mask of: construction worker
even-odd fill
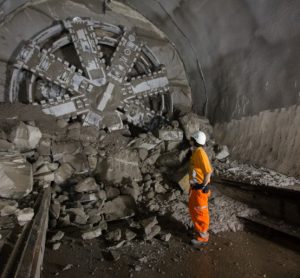
[[[209,235],[208,231],[209,227],[209,220],[208,199],[210,195],[210,191],[208,187],[213,170],[208,157],[203,147],[206,142],[206,136],[204,132],[199,131],[191,136],[190,142],[192,150],[192,155],[190,161],[189,178],[190,184],[189,207],[190,216],[193,223],[196,234],[196,238],[191,240],[191,244],[195,246],[200,246],[207,245],[209,239]]]

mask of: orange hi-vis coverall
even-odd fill
[[[210,195],[210,191],[203,193],[201,189],[192,189],[193,184],[203,184],[205,177],[205,175],[211,173],[213,170],[210,163],[209,159],[205,151],[202,147],[198,147],[197,149],[193,151],[192,156],[190,162],[190,166],[189,177],[191,185],[189,200],[189,210],[192,221],[197,235],[196,240],[203,242],[208,242],[209,236],[208,230],[209,228],[209,220],[208,199]]]

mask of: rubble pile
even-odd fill
[[[1,224],[7,216],[22,225],[31,220],[34,215],[32,196],[36,196],[38,191],[51,185],[52,191],[49,226],[54,235],[48,240],[54,250],[59,249],[64,235],[63,228],[70,227],[76,229],[82,239],[87,240],[100,237],[106,240],[111,248],[118,248],[134,240],[151,241],[154,237],[169,242],[171,235],[163,229],[159,219],[166,217],[188,228],[192,227],[187,206],[188,196],[179,185],[186,172],[186,167],[189,157],[189,147],[187,140],[191,134],[200,129],[204,130],[209,138],[206,148],[217,174],[231,178],[238,173],[252,175],[252,182],[257,181],[273,186],[274,180],[282,185],[291,184],[293,180],[266,169],[254,172],[253,168],[231,162],[228,147],[215,144],[213,139],[212,128],[207,120],[194,114],[190,113],[170,123],[163,123],[151,132],[144,133],[128,129],[110,132],[89,127],[84,127],[78,122],[69,123],[61,119],[56,121],[56,129],[40,131],[34,122],[16,122],[12,125],[5,125],[0,131],[0,175],[1,179],[0,190],[0,200]],[[211,229],[213,233],[230,230],[235,231],[244,228],[237,217],[240,214],[249,216],[258,212],[221,194],[214,188],[210,204]],[[117,221],[125,223],[121,228],[112,228]],[[274,178],[270,183],[270,175]],[[23,200],[32,200],[24,203]]]
[[[295,185],[300,184],[300,180],[293,177],[289,177],[285,175],[269,169],[262,167],[256,167],[252,165],[241,163],[235,160],[225,159],[227,160],[222,162],[218,161],[214,162],[215,174],[229,179],[235,179],[243,182],[248,183],[255,185],[262,185],[276,187],[286,187]]]
[[[242,222],[237,217],[250,217],[258,214],[260,212],[257,210],[249,207],[245,204],[238,201],[232,199],[221,193],[217,189],[213,189],[209,204],[210,212],[210,232],[216,234],[220,232],[228,231],[232,231],[234,232],[238,231],[243,230],[244,226]]]

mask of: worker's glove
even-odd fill
[[[207,184],[205,187],[204,185],[204,188],[202,190],[203,193],[208,193],[209,192],[209,188]]]

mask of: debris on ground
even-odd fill
[[[51,187],[52,192],[49,216],[48,244],[54,250],[58,250],[65,239],[68,227],[76,231],[83,242],[90,242],[94,239],[101,239],[106,242],[107,248],[104,253],[108,260],[116,261],[121,257],[118,251],[132,244],[146,244],[153,242],[167,244],[172,236],[172,231],[167,231],[161,218],[167,219],[189,230],[192,226],[187,206],[189,186],[186,167],[189,157],[189,146],[187,141],[194,132],[201,129],[207,133],[208,139],[206,149],[215,169],[215,174],[223,177],[243,180],[251,183],[275,186],[287,186],[300,182],[295,179],[287,177],[274,171],[239,163],[231,159],[230,152],[226,146],[216,144],[213,139],[212,128],[207,119],[190,113],[170,123],[164,122],[154,130],[137,132],[132,130],[104,131],[89,127],[83,127],[76,121],[70,123],[60,120],[56,121],[56,127],[50,132],[41,131],[32,121],[30,125],[18,121],[3,128],[0,143],[1,156],[0,161],[0,196],[8,199],[0,199],[0,232],[3,238],[2,229],[18,225],[23,225],[34,217],[34,201],[37,193],[47,187]],[[256,215],[257,211],[220,193],[217,188],[213,188],[209,207],[211,220],[210,229],[212,233],[243,230],[243,226],[238,217]],[[137,262],[133,269],[140,271],[141,262]],[[121,227],[115,227],[116,222],[122,223]]]
[[[276,187],[286,187],[295,185],[300,184],[300,180],[293,177],[289,177],[285,175],[269,169],[262,167],[252,165],[239,162],[235,160],[230,160],[228,159],[225,163],[217,162],[214,163],[215,172],[216,174],[225,178],[237,180],[255,185],[262,185]]]

